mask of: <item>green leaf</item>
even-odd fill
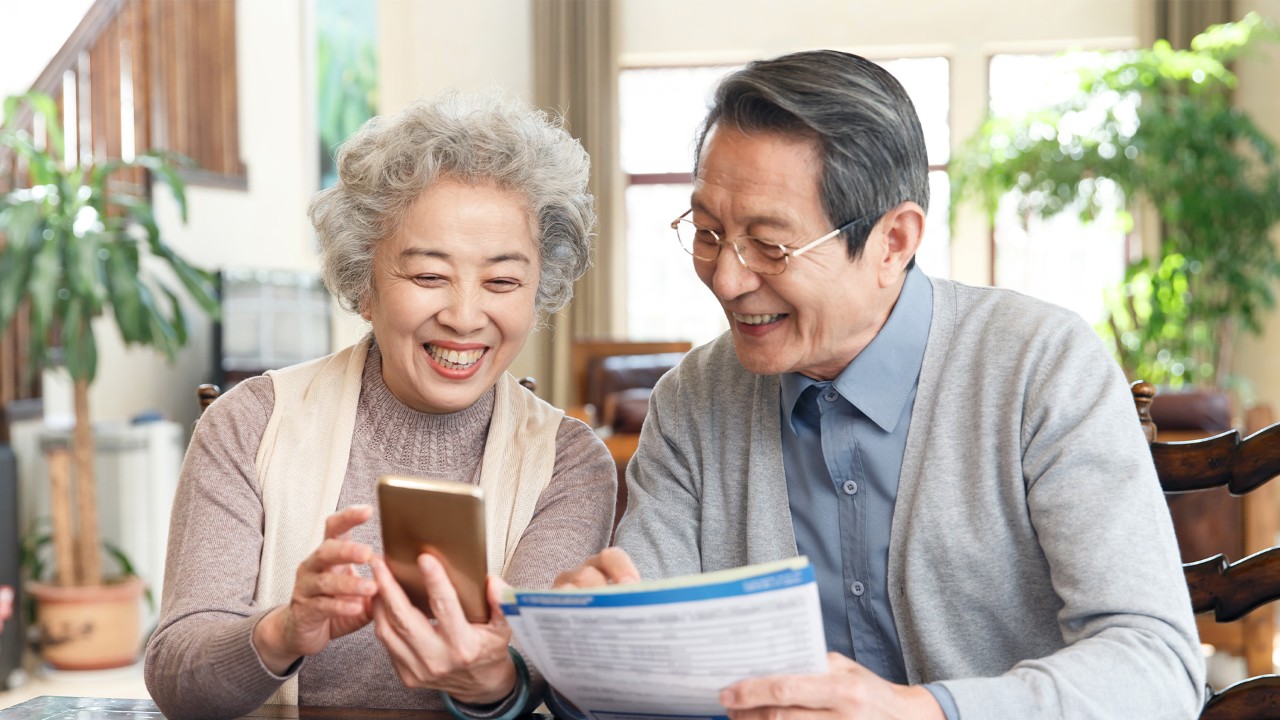
[[[97,350],[91,321],[92,317],[83,298],[73,296],[67,304],[67,310],[62,320],[62,343],[65,365],[72,379],[82,379],[91,383],[96,375]]]
[[[193,164],[190,160],[178,154],[160,151],[152,151],[140,155],[135,159],[134,164],[148,169],[170,188],[179,207],[181,222],[186,223],[188,219],[188,209],[185,183],[177,171],[176,165],[188,166]]]
[[[150,325],[141,297],[142,284],[138,274],[138,264],[135,246],[116,241],[108,251],[106,262],[107,296],[123,339],[128,343],[147,343],[151,342]]]

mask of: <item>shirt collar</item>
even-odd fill
[[[894,430],[917,383],[927,341],[932,317],[932,285],[917,266],[908,272],[898,299],[885,324],[871,341],[837,377],[832,384],[839,393],[886,433]],[[796,403],[806,388],[820,382],[796,373],[784,373],[781,377],[781,398],[786,421],[794,433],[793,415]]]

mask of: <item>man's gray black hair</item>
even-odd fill
[[[914,201],[927,211],[929,201],[928,162],[922,129],[915,108],[901,84],[884,68],[857,55],[829,50],[800,52],[751,63],[726,77],[716,90],[710,110],[699,131],[695,151],[695,176],[706,136],[717,124],[748,133],[775,133],[815,141],[823,167],[820,188],[823,205],[834,227],[865,217],[845,233],[849,258],[856,259],[862,252],[871,228],[884,213],[905,201]]]

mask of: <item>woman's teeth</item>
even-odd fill
[[[424,345],[428,353],[438,362],[453,369],[463,369],[469,367],[478,361],[485,351],[483,348],[473,350],[459,351],[440,348],[430,344]]]
[[[773,322],[782,317],[782,314],[764,314],[746,315],[734,313],[735,320],[746,325],[761,325]]]

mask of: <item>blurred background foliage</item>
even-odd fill
[[[953,164],[953,208],[963,203],[978,203],[991,216],[1004,195],[1015,191],[1021,216],[1047,217],[1074,209],[1085,223],[1097,220],[1118,187],[1127,202],[1119,221],[1132,230],[1132,213],[1146,204],[1158,215],[1159,255],[1130,262],[1123,283],[1107,294],[1107,317],[1097,330],[1110,341],[1128,377],[1168,386],[1226,386],[1231,350],[1240,330],[1259,333],[1264,313],[1275,305],[1274,288],[1280,261],[1269,233],[1280,220],[1280,168],[1276,146],[1231,99],[1236,77],[1228,65],[1258,43],[1280,41],[1280,29],[1252,13],[1238,22],[1213,26],[1194,39],[1190,50],[1175,50],[1163,40],[1144,50],[1105,52],[1101,63],[1080,69],[1079,91],[1061,105],[1014,117],[991,116],[962,147]]]
[[[335,159],[337,148],[347,137],[377,112],[377,0],[318,0],[316,4],[316,70],[321,187],[330,187],[337,181]]]

